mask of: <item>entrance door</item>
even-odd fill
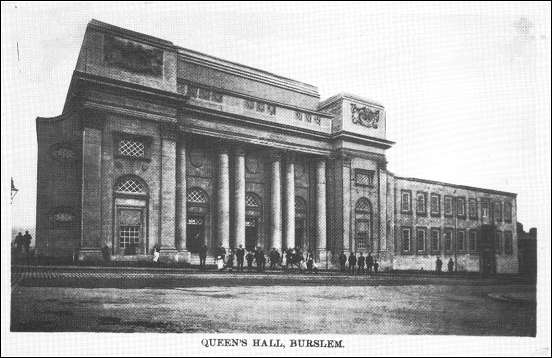
[[[120,254],[127,255],[144,254],[144,238],[143,209],[126,208],[118,208],[118,250]]]
[[[245,238],[245,246],[247,250],[253,250],[255,249],[257,245],[258,231],[258,223],[257,218],[248,217],[247,219],[246,217]]]
[[[295,246],[299,248],[304,248],[304,244],[305,240],[304,241],[305,233],[305,219],[299,218],[296,217],[295,234]]]
[[[186,242],[187,250],[193,253],[198,253],[201,247],[204,243],[204,218],[199,216],[192,216],[187,218],[186,234]]]

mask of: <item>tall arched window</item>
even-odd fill
[[[246,205],[245,238],[245,245],[247,250],[253,250],[257,246],[260,241],[262,230],[262,202],[260,197],[256,194],[252,192],[247,192],[245,199]]]
[[[373,227],[372,222],[372,206],[370,202],[367,198],[362,198],[357,201],[355,208],[355,242],[357,250],[372,250],[371,244]]]
[[[201,246],[205,244],[205,223],[209,214],[209,198],[206,192],[200,188],[195,187],[189,189],[186,194],[187,206],[186,245],[188,250],[193,253],[199,252]]]
[[[116,182],[114,187],[115,223],[113,253],[121,255],[126,255],[145,254],[147,250],[147,214],[148,188],[145,182],[139,177],[133,175],[121,176]]]

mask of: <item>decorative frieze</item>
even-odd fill
[[[117,37],[106,35],[104,38],[104,61],[108,64],[131,72],[149,75],[158,76],[162,75],[163,65],[163,50]]]
[[[377,129],[380,118],[380,110],[376,109],[372,109],[366,106],[362,107],[358,107],[355,103],[351,103],[351,108],[352,122],[355,124],[361,125],[369,128],[373,128]]]

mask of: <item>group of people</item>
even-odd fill
[[[24,235],[20,232],[16,235],[14,242],[15,247],[17,251],[17,253],[24,253],[28,255],[30,252],[30,247],[32,239],[32,237],[27,230]]]
[[[437,257],[436,262],[436,271],[438,274],[442,272],[442,267],[443,263],[440,257]],[[454,262],[452,258],[450,258],[448,264],[447,263],[447,268],[449,273],[452,273],[454,269]]]
[[[367,256],[363,256],[363,252],[360,252],[358,258],[355,252],[351,252],[348,258],[347,258],[346,254],[342,251],[339,256],[339,260],[340,268],[342,272],[348,272],[353,275],[358,274],[373,274],[371,273],[378,274],[379,264],[375,258],[369,252]]]
[[[235,269],[240,272],[244,272],[244,263],[247,262],[247,271],[254,271],[253,263],[257,272],[262,272],[266,269],[267,261],[271,270],[280,268],[286,270],[290,268],[297,268],[301,271],[314,272],[318,271],[318,267],[315,261],[314,256],[311,252],[304,253],[301,249],[297,248],[291,249],[284,249],[281,254],[276,248],[272,248],[267,254],[259,247],[252,249],[246,249],[241,245],[236,249],[231,248],[227,250],[221,246],[215,250],[214,260],[218,270],[221,271],[225,270],[232,271]],[[207,257],[208,247],[204,244],[200,249],[199,253],[200,263],[200,269],[205,271]],[[233,264],[236,260],[236,265]]]

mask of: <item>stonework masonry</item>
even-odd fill
[[[159,248],[163,260],[196,265],[200,246],[207,245],[210,257],[218,246],[275,249],[296,248],[313,253],[320,268],[334,268],[340,252],[372,253],[383,269],[433,270],[438,256],[446,266],[452,258],[455,270],[505,273],[518,272],[516,214],[516,194],[499,191],[397,176],[387,170],[386,152],[394,143],[386,138],[386,110],[381,104],[344,92],[321,102],[317,87],[183,48],[166,41],[92,20],[87,28],[62,115],[54,118],[37,118],[38,160],[36,249],[43,256],[72,256],[84,261],[104,260],[135,261],[151,260],[153,249]]]

